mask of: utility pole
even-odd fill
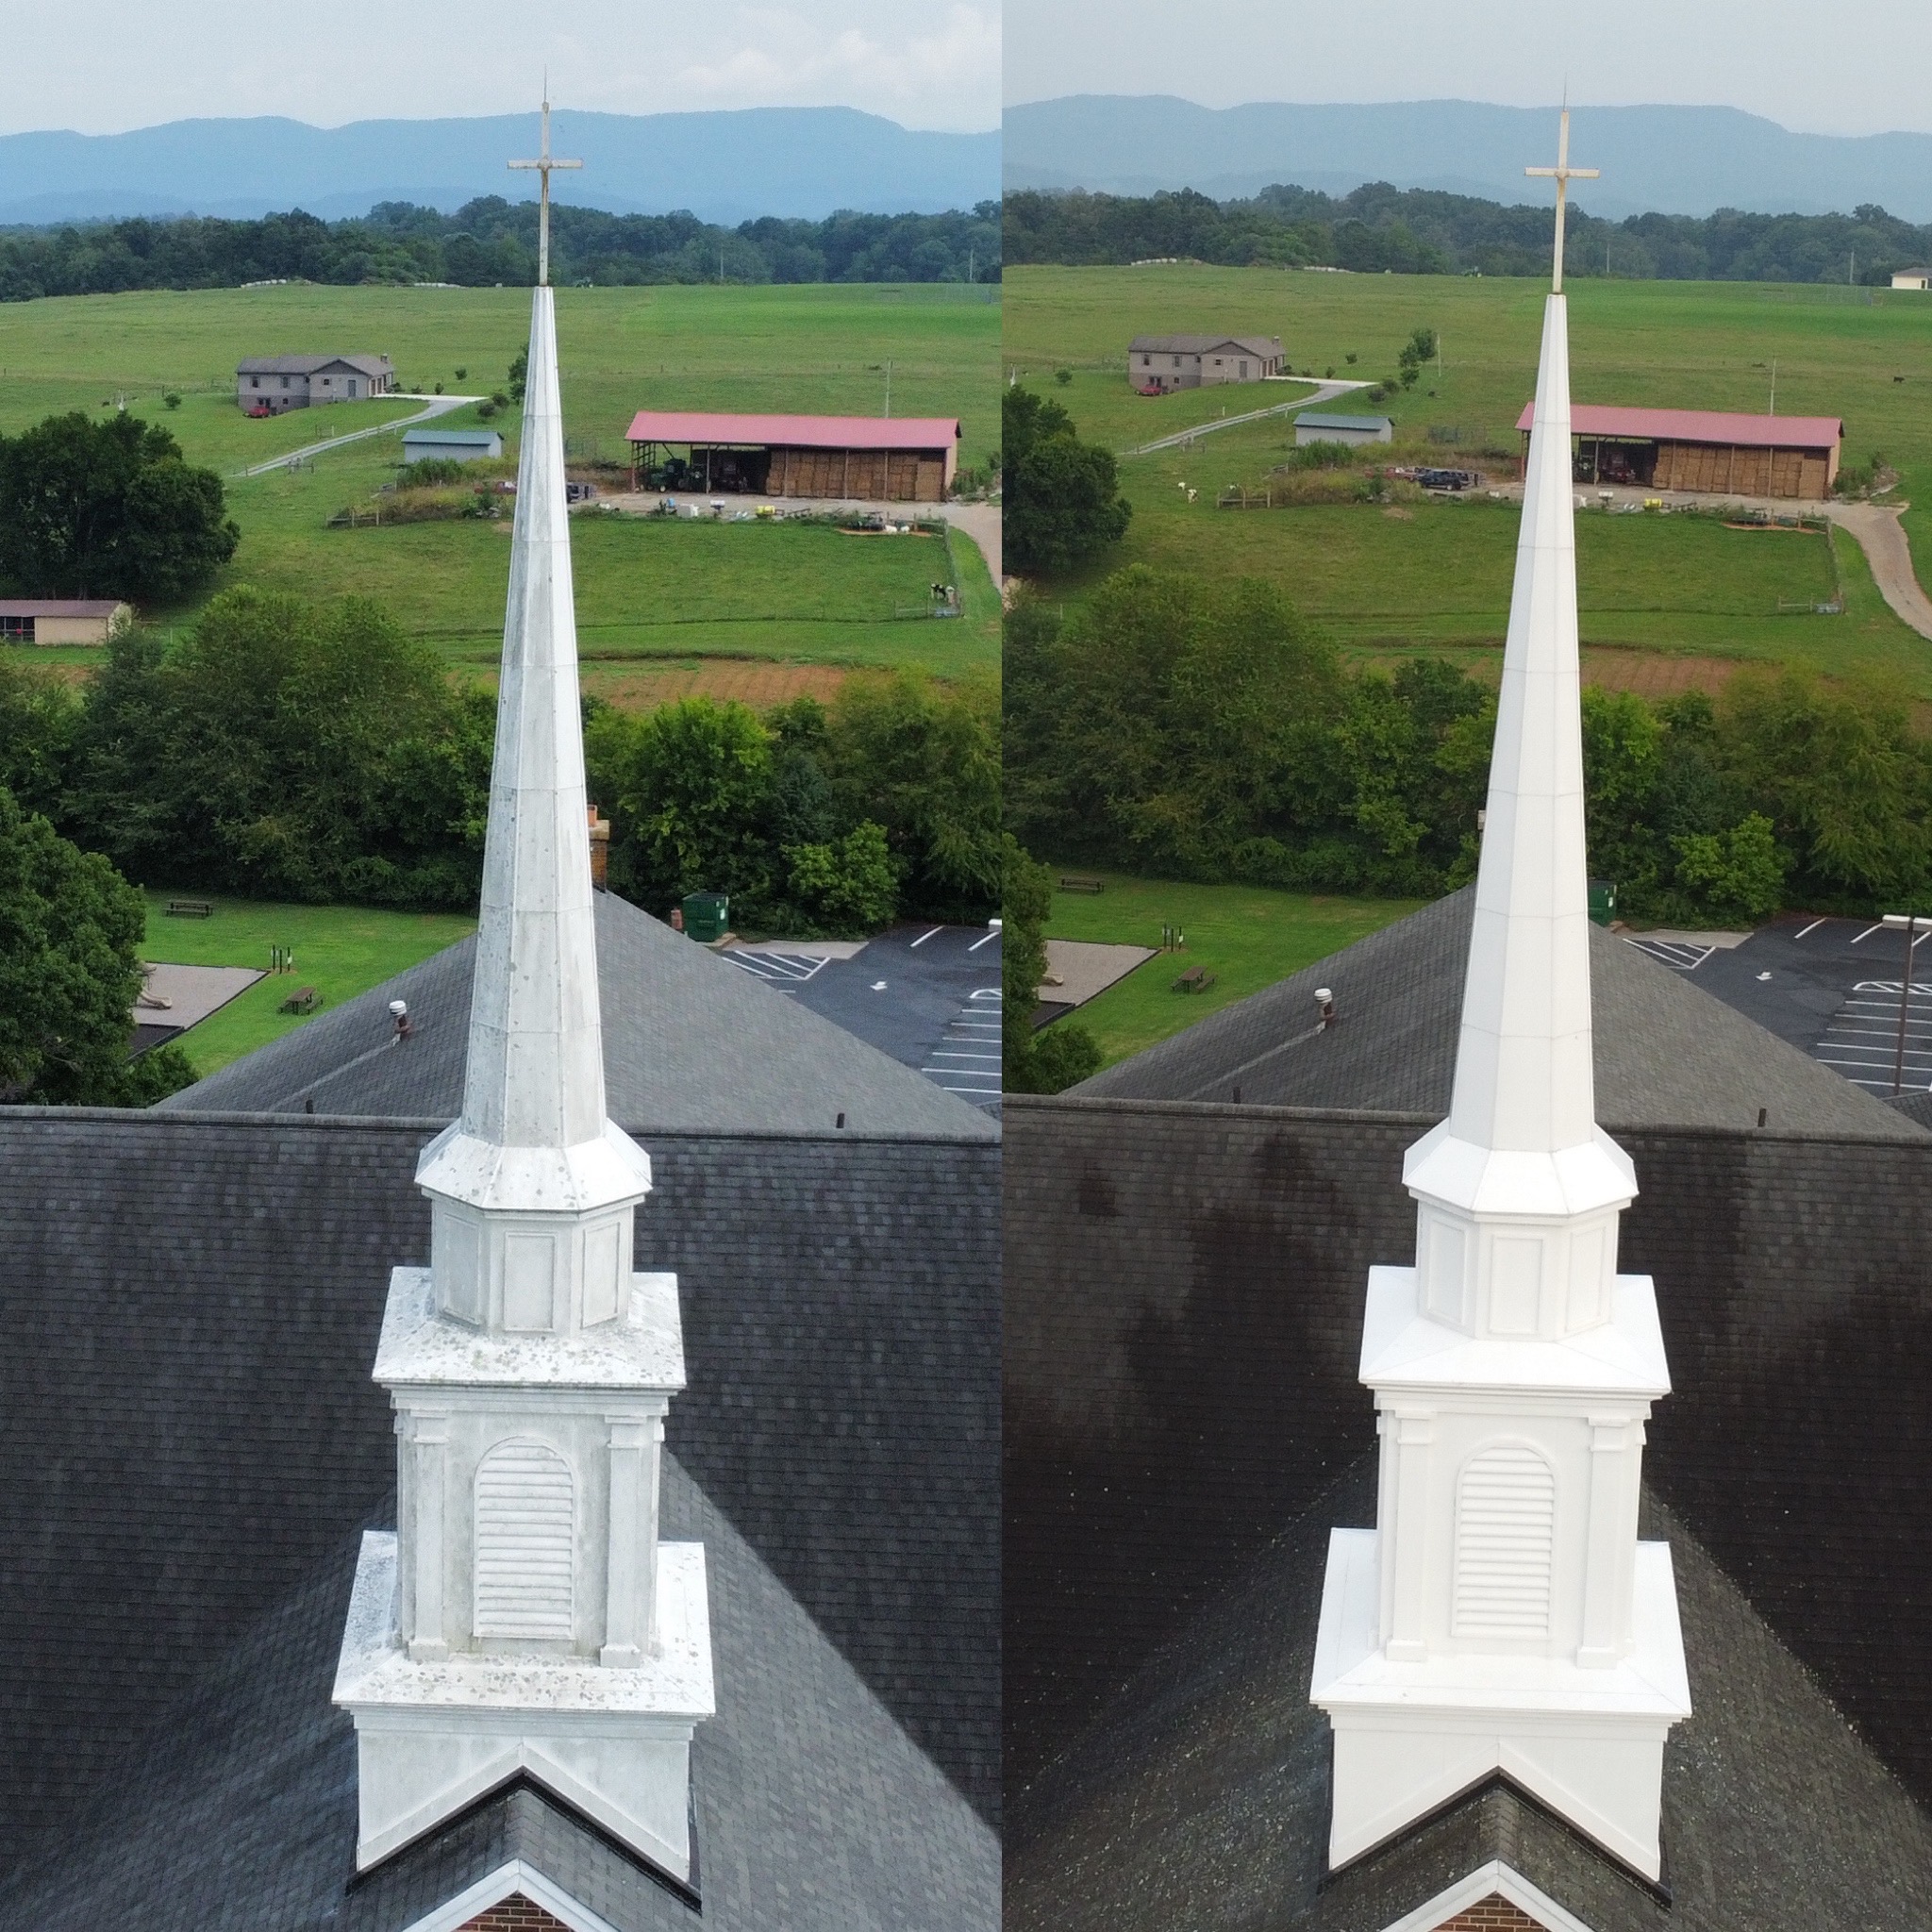
[[[1903,1091],[1903,1074],[1907,1043],[1908,1009],[1916,946],[1925,935],[1917,935],[1916,928],[1919,914],[1890,914],[1883,917],[1885,926],[1903,929],[1907,937],[1905,967],[1902,985],[1892,1092],[1896,1095]],[[1928,919],[1928,934],[1932,934],[1932,919]]]
[[[969,267],[968,281],[970,287],[976,281],[976,250],[969,249]]]

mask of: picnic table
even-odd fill
[[[1215,984],[1216,975],[1204,967],[1197,965],[1187,970],[1173,982],[1173,991],[1184,993],[1199,993]]]
[[[177,899],[169,900],[166,910],[168,916],[197,918],[210,918],[215,908],[211,901],[196,899]]]
[[[312,1013],[319,1004],[319,992],[312,987],[305,987],[289,994],[280,1004],[278,1011],[304,1014]]]

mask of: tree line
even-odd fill
[[[281,278],[341,285],[446,282],[468,286],[527,285],[536,277],[538,212],[535,204],[491,196],[475,198],[452,214],[401,201],[377,204],[367,216],[328,222],[297,210],[245,221],[207,218],[142,219],[0,231],[0,302],[140,290],[203,290]],[[818,221],[764,217],[728,227],[705,223],[687,211],[651,217],[561,205],[552,209],[552,275],[555,281],[606,286],[669,283],[989,282],[1000,279],[999,204],[986,201],[970,210],[887,215],[842,211]]]
[[[1008,617],[1005,661],[1007,824],[1025,847],[1055,858],[1153,875],[1392,895],[1434,896],[1474,877],[1494,721],[1493,692],[1450,662],[1415,658],[1392,671],[1347,668],[1335,645],[1274,586],[1252,579],[1226,584],[1137,564],[1108,579],[1086,605],[1068,611],[1022,596]],[[1783,907],[1848,911],[1932,904],[1932,739],[1915,727],[1907,697],[1885,684],[1825,684],[1800,671],[1740,671],[1716,701],[1696,691],[1654,704],[1630,693],[1586,690],[1583,713],[1591,863],[1631,916],[1690,925],[1756,921]]]
[[[139,629],[111,641],[98,671],[78,689],[10,654],[0,658],[0,783],[23,808],[141,884],[295,901],[467,909],[478,897],[494,729],[494,697],[483,688],[451,681],[442,661],[367,598],[317,603],[244,587],[221,593],[174,642]],[[804,699],[763,717],[742,706],[693,697],[636,717],[587,698],[587,758],[594,793],[612,818],[611,885],[661,915],[691,890],[731,891],[735,916],[760,927],[816,933],[869,933],[897,915],[983,919],[998,900],[999,715],[992,685],[855,677],[828,706]]]
[[[1362,273],[1543,275],[1550,259],[1550,216],[1547,205],[1506,205],[1475,197],[1371,182],[1341,197],[1281,183],[1250,197],[1218,202],[1191,189],[1135,198],[1085,192],[1017,192],[1004,200],[1005,251],[1011,262],[1101,265],[1173,257],[1228,266],[1333,267]],[[1932,225],[1914,225],[1874,205],[1860,205],[1850,214],[1761,215],[1723,208],[1707,217],[1645,213],[1612,223],[1573,206],[1566,229],[1565,276],[1857,283],[1886,286],[1893,271],[1932,259]]]

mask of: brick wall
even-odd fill
[[[519,1894],[513,1894],[468,1922],[460,1932],[569,1932],[564,1924],[545,1909]],[[1512,1921],[1479,1920],[1464,1915],[1453,1923],[1459,1931],[1466,1921],[1472,1926],[1509,1925],[1531,1925],[1519,1915]],[[1472,1910],[1485,1911],[1489,1901]]]
[[[1499,1894],[1493,1893],[1442,1923],[1437,1932],[1548,1932],[1541,1922],[1533,1919]]]

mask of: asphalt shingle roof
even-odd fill
[[[353,1839],[353,1734],[327,1702],[358,1528],[384,1510],[395,1456],[386,1398],[370,1375],[391,1266],[427,1256],[427,1208],[413,1186],[414,1158],[437,1122],[0,1108],[0,1318],[16,1340],[0,1363],[0,1874],[33,1867],[0,1893],[0,1927],[388,1927],[345,1913]],[[727,1927],[990,1926],[996,1909],[998,1773],[998,1146],[992,1142],[657,1132],[648,1140],[658,1184],[638,1216],[639,1265],[678,1271],[691,1383],[668,1423],[667,1522],[696,1527],[710,1552],[721,1713],[700,1732],[697,1778],[706,1923]],[[630,1932],[658,1932],[669,1894],[648,1885]]]
[[[1478,1790],[1331,1878],[1324,1873],[1329,1805],[1327,1718],[1307,1701],[1328,1528],[1374,1521],[1374,1469],[1361,1462],[1255,1557],[1221,1596],[1123,1687],[1093,1725],[1009,1804],[1006,1925],[1013,1932],[1155,1932],[1208,1923],[1224,1932],[1379,1932],[1498,1857],[1598,1932],[1740,1932],[1778,1925],[1849,1932],[1932,1921],[1932,1826],[1692,1536],[1651,1499],[1642,1533],[1671,1542],[1695,1710],[1667,1745],[1663,1795],[1667,1903],[1557,1819],[1503,1784]]]
[[[673,1456],[664,1468],[665,1533],[706,1543],[721,1707],[693,1740],[693,1780],[700,1908],[561,1803],[525,1783],[491,1796],[348,1886],[357,1815],[353,1725],[328,1700],[354,1563],[353,1542],[339,1543],[299,1587],[219,1659],[149,1734],[144,1748],[91,1797],[81,1821],[0,1891],[0,1924],[59,1932],[125,1926],[149,1932],[398,1932],[519,1857],[621,1932],[702,1932],[703,1927],[872,1932],[920,1924],[984,1930],[997,1924],[998,1857],[993,1835]]]
[[[1221,1011],[1081,1084],[1080,1095],[1226,1102],[1239,1095],[1245,1104],[1446,1113],[1449,1107],[1475,890],[1469,887]],[[1605,929],[1591,928],[1597,1111],[1606,1127],[1671,1126],[1756,1127],[1762,1108],[1771,1127],[1907,1139],[1921,1138],[1924,1129]],[[1324,986],[1334,991],[1338,1016],[1329,1029],[1314,1034],[1315,991]]]
[[[1005,1723],[1009,1778],[1025,1779],[1080,1731],[1146,1656],[1170,1642],[1335,1475],[1374,1446],[1374,1404],[1357,1379],[1368,1268],[1413,1258],[1416,1208],[1402,1186],[1402,1157],[1433,1116],[1064,1096],[1009,1098],[1005,1167]],[[1647,1478],[1919,1800],[1932,1807],[1932,1679],[1916,1662],[1932,1645],[1932,1492],[1924,1484],[1926,1254],[1932,1251],[1932,1140],[1707,1127],[1621,1129],[1641,1190],[1622,1226],[1621,1267],[1653,1275],[1674,1387],[1648,1423]]]
[[[850,1137],[994,1141],[999,1128],[983,1113],[610,892],[595,897],[608,1112],[630,1131],[824,1135],[842,1112]],[[475,941],[471,937],[162,1102],[170,1111],[301,1113],[447,1120],[459,1113]],[[395,1044],[388,1003],[400,997],[409,1007],[413,1036]]]

